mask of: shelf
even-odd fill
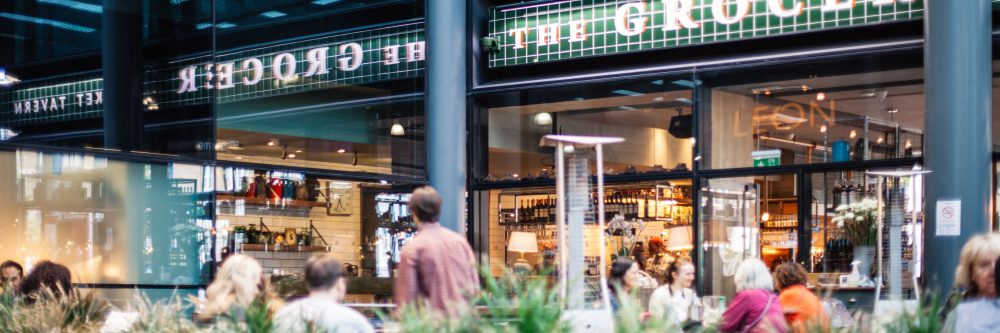
[[[326,207],[326,203],[303,200],[281,199],[275,202],[276,199],[272,199],[252,197],[244,197],[240,196],[216,194],[216,200],[223,201],[227,201],[244,200],[245,204],[272,206],[282,206],[305,207]]]
[[[284,245],[278,246],[277,251],[273,245],[267,245],[265,250],[265,244],[244,244],[242,247],[242,251],[254,251],[277,252],[327,252],[327,246],[292,246]]]

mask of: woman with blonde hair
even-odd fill
[[[787,327],[782,308],[777,296],[773,292],[774,285],[770,272],[764,263],[758,259],[752,258],[743,261],[738,267],[735,273],[734,280],[737,292],[731,304],[722,316],[721,332],[755,333],[759,332],[786,333]]]
[[[210,322],[220,316],[232,315],[236,319],[241,319],[246,310],[253,302],[266,295],[266,286],[261,265],[253,258],[240,254],[233,254],[225,259],[215,278],[207,289],[207,298],[198,316],[201,321]]]
[[[959,264],[956,270],[954,288],[941,315],[946,319],[946,327],[950,328],[957,323],[967,323],[957,317],[967,317],[968,314],[977,312],[976,308],[984,306],[996,310],[996,300],[998,296],[996,278],[997,261],[1000,256],[1000,234],[992,233],[974,236],[963,247],[960,254]],[[996,329],[998,324],[988,320],[996,316],[971,316],[981,322],[990,322],[990,329]],[[967,326],[963,331],[980,331]]]

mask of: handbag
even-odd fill
[[[774,298],[769,295],[768,304],[767,302],[766,306],[759,316],[751,323],[743,328],[740,333],[748,333],[762,321],[764,317],[766,317],[773,302]]]

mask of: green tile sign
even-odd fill
[[[358,85],[381,81],[419,77],[423,75],[426,54],[424,38],[424,23],[416,22],[368,30],[332,35],[300,41],[283,43],[267,46],[146,65],[144,76],[144,98],[142,102],[150,111],[170,107],[214,103],[229,103],[286,94],[329,88],[344,85]],[[103,81],[99,73],[55,82],[23,83],[8,87],[0,87],[0,126],[13,126],[101,117],[103,113]]]
[[[17,85],[15,89],[6,89],[0,88],[0,125],[5,126],[38,123],[46,123],[96,117],[100,117],[103,112],[103,82],[100,75],[82,76],[67,80],[61,80],[57,83],[47,83],[43,85],[21,84]]]
[[[498,49],[490,52],[488,58],[490,67],[502,67],[577,58],[743,39],[921,18],[923,14],[923,0],[640,0],[571,0],[524,3],[491,8],[488,35],[498,42]]]
[[[198,104],[208,102],[216,90],[217,103],[226,103],[353,84],[365,84],[379,81],[419,77],[423,74],[425,60],[424,23],[418,22],[360,31],[219,54],[215,56],[187,60],[174,66],[146,72],[145,91],[162,106]]]

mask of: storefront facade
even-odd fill
[[[312,252],[333,251],[356,275],[350,291],[357,303],[387,302],[400,248],[415,231],[405,203],[412,187],[435,182],[445,148],[465,148],[456,165],[466,165],[465,230],[482,263],[496,276],[520,262],[542,269],[554,245],[555,191],[553,148],[538,145],[544,134],[563,134],[623,137],[626,142],[605,147],[606,198],[607,219],[616,221],[608,249],[617,255],[690,258],[696,263],[699,295],[731,295],[733,265],[746,256],[759,256],[771,267],[784,262],[800,262],[823,284],[849,270],[854,248],[843,241],[834,220],[838,206],[893,193],[901,228],[886,228],[884,241],[900,241],[897,266],[900,292],[912,296],[926,238],[924,177],[884,179],[868,172],[924,165],[927,142],[949,137],[928,137],[925,1],[740,0],[618,1],[467,1],[463,24],[443,27],[464,33],[465,82],[448,81],[467,95],[445,111],[432,102],[430,86],[444,69],[427,66],[435,56],[429,4],[423,1],[150,1],[32,1],[1,5],[0,73],[0,176],[11,189],[4,200],[0,256],[29,264],[43,259],[69,263],[80,284],[113,299],[130,299],[133,289],[166,296],[176,288],[192,294],[210,282],[216,263],[231,251],[256,255],[272,276],[296,273]],[[430,139],[457,135],[430,119],[461,119],[464,109],[464,146]],[[537,248],[508,250],[515,234],[533,237]],[[649,242],[663,244],[659,253],[648,253]],[[642,260],[645,269],[656,272],[659,263]],[[992,147],[1000,147],[1000,132],[993,130]],[[591,263],[597,247],[590,242],[586,255]],[[603,231],[587,225],[588,236]]]
[[[688,258],[696,262],[698,294],[733,296],[733,271],[742,258],[759,257],[772,269],[785,261],[805,265],[814,284],[838,284],[839,277],[850,272],[855,250],[836,220],[838,207],[873,198],[884,206],[884,229],[878,235],[874,267],[883,267],[887,290],[912,298],[920,274],[925,242],[935,235],[925,228],[925,211],[935,212],[925,198],[925,176],[876,176],[885,170],[911,170],[925,164],[925,143],[950,138],[926,137],[928,116],[924,32],[925,2],[915,1],[474,1],[470,86],[470,188],[474,242],[495,275],[525,259],[537,266],[555,249],[553,148],[538,145],[546,134],[610,136],[625,138],[625,143],[604,147],[606,195],[606,219],[611,222],[609,252],[632,257],[662,282],[657,257]],[[540,247],[528,253],[510,250],[526,232],[534,234]],[[587,226],[587,258],[596,262],[595,226]],[[864,298],[851,308],[871,308],[874,287],[864,296],[847,293],[843,300]],[[661,246],[656,254],[649,252],[650,241]],[[993,130],[992,148],[1000,144]],[[896,256],[888,254],[890,247],[901,252]]]

